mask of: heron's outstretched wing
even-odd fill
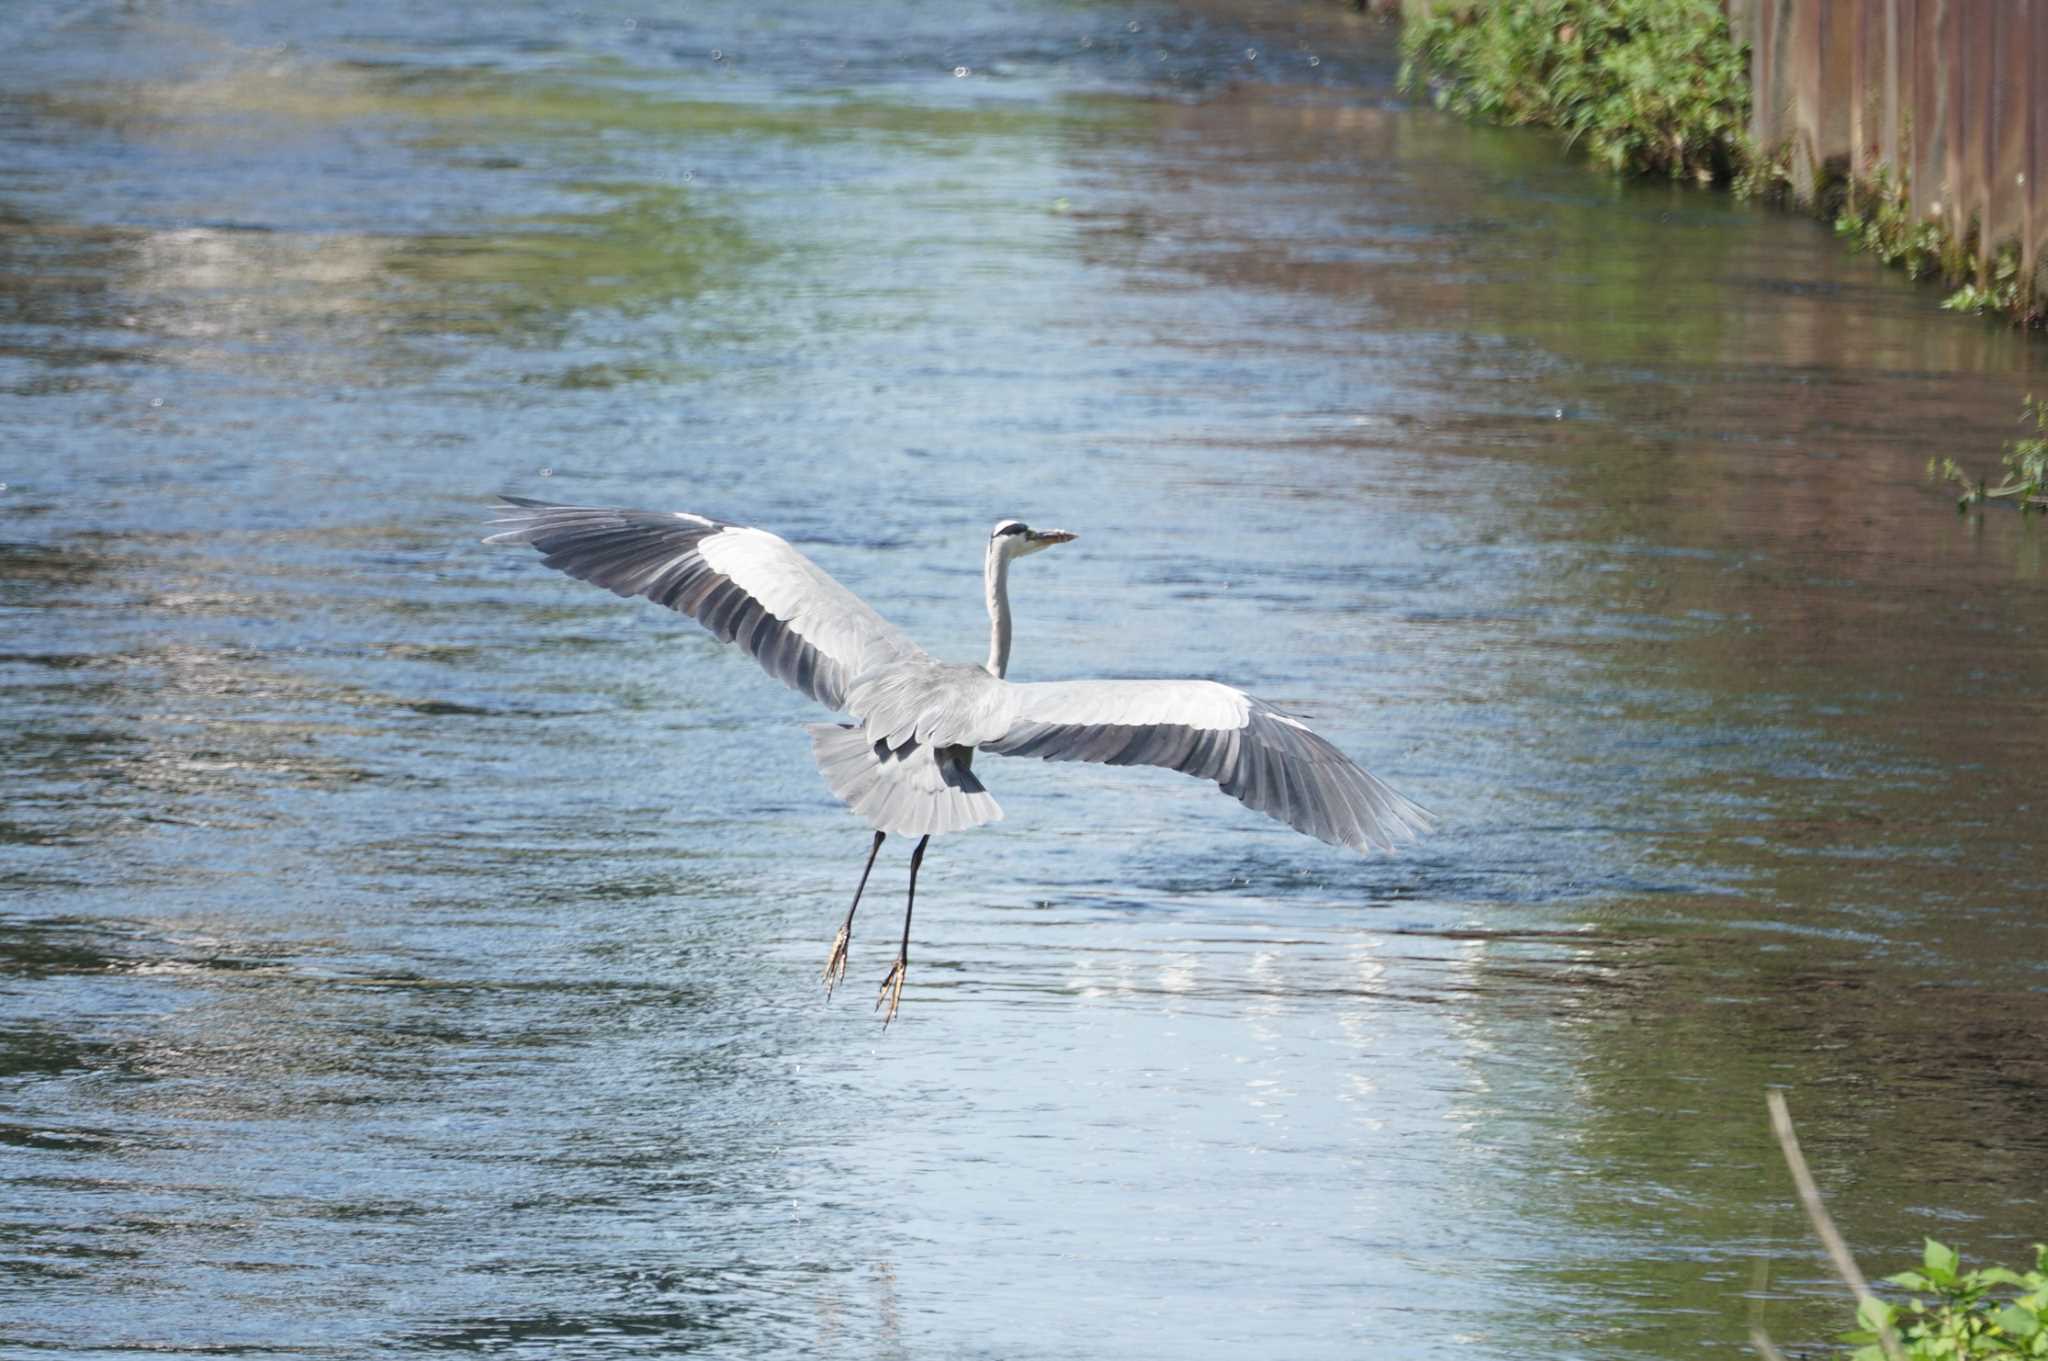
[[[1077,681],[1010,685],[1016,708],[1005,732],[980,742],[980,749],[1004,755],[1166,767],[1211,780],[1246,805],[1327,842],[1360,850],[1391,849],[1429,827],[1431,815],[1356,765],[1300,721],[1234,688],[1205,681]]]
[[[546,565],[624,596],[641,596],[695,618],[723,641],[741,644],[770,674],[833,709],[842,709],[851,679],[876,665],[925,655],[907,636],[787,542],[772,533],[691,514],[557,505],[506,495],[501,527],[485,543],[529,543],[543,554]]]

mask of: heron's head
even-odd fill
[[[1075,539],[1076,534],[1062,530],[1036,530],[1017,520],[1004,520],[995,525],[991,533],[991,545],[1008,558],[1021,557]]]

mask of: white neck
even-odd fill
[[[985,568],[986,599],[991,621],[991,643],[986,668],[994,677],[1001,678],[1005,675],[1011,649],[1012,627],[1007,591],[1007,578],[1010,558],[1001,539],[992,538],[989,544]]]

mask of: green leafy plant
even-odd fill
[[[2034,434],[2007,442],[2003,456],[2005,482],[1993,488],[1984,480],[1970,478],[1952,458],[1930,460],[1929,475],[1961,485],[1964,489],[1957,502],[1960,510],[1989,499],[2012,499],[2024,514],[2048,508],[2048,398],[2037,399],[2030,394],[2023,401],[2021,423],[2032,423]]]
[[[1731,34],[1720,0],[1465,0],[1435,7],[1403,24],[1401,86],[1410,90],[1425,82],[1437,106],[1496,123],[1554,127],[1612,171],[1727,184],[1742,197],[1781,199],[1793,185],[1791,146],[1759,146],[1748,134],[1751,99],[1748,49]],[[1812,191],[1823,217],[1842,205],[1834,227],[1848,242],[1919,278],[1938,277],[1952,290],[1943,305],[1949,310],[2001,314],[2023,325],[2048,325],[2048,294],[2039,270],[2027,278],[2016,242],[2004,242],[1987,258],[1980,258],[1978,226],[1952,232],[1938,217],[1914,215],[1906,185],[1882,168],[1871,181],[1853,183],[1820,166],[1823,182]]]
[[[1999,247],[1986,265],[1977,256],[1978,231],[1974,223],[1961,238],[1947,231],[1936,218],[1914,218],[1906,188],[1881,167],[1871,180],[1857,184],[1834,221],[1835,232],[1855,250],[1867,252],[1917,278],[1937,276],[1954,288],[1941,305],[1951,311],[2004,314],[2022,323],[2039,323],[2044,300],[2033,295],[2023,274],[2019,245],[2010,241]]]
[[[1857,1328],[1840,1339],[1856,1347],[1851,1361],[1964,1361],[1977,1357],[2048,1358],[2048,1245],[2035,1244],[2035,1270],[2024,1274],[1996,1266],[1964,1274],[1956,1251],[1931,1239],[1925,1239],[1921,1271],[1894,1274],[1886,1282],[1915,1293],[1901,1306],[1874,1294],[1827,1210],[1801,1150],[1783,1091],[1769,1090],[1765,1097],[1773,1128],[1806,1215],[1842,1282],[1857,1299]],[[1767,1361],[1784,1361],[1784,1356],[1759,1323],[1751,1328],[1752,1347]]]
[[[1887,168],[1880,167],[1874,179],[1862,185],[1835,219],[1833,230],[1855,250],[1869,253],[1919,279],[1944,270],[1953,251],[1947,234],[1935,219],[1916,220],[1912,215],[1910,199],[1903,186],[1892,179]]]
[[[2018,313],[2024,310],[2023,284],[2020,275],[2020,256],[2016,245],[2008,244],[1997,252],[1983,279],[1964,283],[1941,304],[1945,309],[1958,311]]]
[[[1731,180],[1753,157],[1746,133],[1749,105],[1747,50],[1733,39],[1718,0],[1525,0],[1518,3],[1439,11],[1408,23],[1403,34],[1402,88],[1410,88],[1427,72],[1437,105],[1490,121],[1557,127],[1616,172],[1688,178],[1704,183]]]
[[[1869,1296],[1858,1309],[1859,1330],[1843,1335],[1841,1340],[1856,1346],[1854,1361],[1886,1361],[1880,1334],[1889,1327],[1908,1361],[1963,1361],[1978,1357],[2048,1358],[2048,1245],[2037,1244],[2035,1269],[2024,1274],[1996,1266],[1963,1273],[1956,1251],[1930,1238],[1925,1242],[1922,1269],[1895,1274],[1886,1280],[1912,1293],[1905,1304],[1897,1305]]]

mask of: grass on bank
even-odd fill
[[[1725,185],[1743,197],[1779,197],[1789,181],[1786,149],[1758,147],[1748,134],[1751,106],[1748,47],[1734,39],[1719,0],[1515,0],[1511,3],[1443,4],[1403,24],[1401,87],[1412,90],[1424,79],[1437,107],[1501,124],[1553,127],[1613,172]],[[1882,173],[1873,183],[1823,185],[1816,198],[1842,238],[1919,278],[1939,277],[1952,291],[1943,305],[1951,310],[2001,313],[2022,324],[2048,323],[2048,301],[2022,277],[2017,246],[2002,247],[1980,263],[1974,237],[1962,239],[1937,224],[1913,218],[1904,186]]]
[[[1403,32],[1402,88],[1413,88],[1418,75],[1426,75],[1437,106],[1491,122],[1556,128],[1617,174],[1664,175],[1705,184],[1731,182],[1751,162],[1746,133],[1750,109],[1747,48],[1734,42],[1717,0],[1525,0],[1521,3],[1442,8],[1408,21]]]

